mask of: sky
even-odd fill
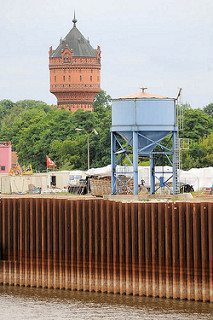
[[[101,88],[114,98],[140,92],[140,87],[148,87],[147,92],[172,97],[176,97],[180,88],[182,89],[181,103],[188,103],[194,108],[201,108],[213,101],[213,0],[109,0],[105,1],[91,0],[0,0],[0,100],[7,99],[14,101],[28,99],[41,100],[49,104],[56,104],[56,97],[49,92],[48,50],[51,45],[55,49],[58,45],[61,37],[65,37],[72,27],[73,12],[76,11],[77,27],[85,38],[89,38],[91,45],[95,48],[100,44],[102,55]]]

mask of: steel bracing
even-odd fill
[[[136,195],[138,194],[138,156],[149,156],[150,160],[150,193],[155,194],[158,190],[167,188],[171,193],[175,194],[179,193],[178,178],[180,163],[180,154],[179,141],[177,137],[177,131],[168,132],[162,137],[156,139],[157,135],[152,138],[147,136],[147,132],[136,131],[128,132],[128,134],[124,134],[112,131],[111,134],[111,153],[112,175],[112,194],[122,193],[127,191]],[[163,166],[161,171],[156,171],[155,169],[159,164],[163,157],[167,159],[173,170],[169,172],[163,170]],[[119,167],[123,158],[127,158],[130,166],[134,169],[132,171],[126,170],[119,171]],[[133,181],[133,188],[132,188],[129,181]],[[156,180],[160,182],[156,187]],[[139,147],[142,143],[143,147]]]

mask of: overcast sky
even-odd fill
[[[26,99],[42,100],[50,104],[56,104],[56,98],[49,91],[48,49],[52,45],[54,50],[58,45],[61,37],[65,37],[72,27],[73,11],[76,10],[77,27],[85,37],[90,39],[91,45],[95,48],[100,44],[102,53],[101,87],[110,94],[113,98],[138,92],[142,86],[148,87],[148,92],[158,94],[175,97],[180,87],[183,87],[182,102],[188,102],[194,107],[202,107],[213,101],[213,0],[109,0],[105,1],[95,0],[0,0],[0,99],[10,99],[14,101]]]

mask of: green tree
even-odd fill
[[[205,138],[201,140],[200,145],[201,149],[203,150],[204,156],[200,159],[201,161],[202,167],[213,166],[213,131],[210,135]]]
[[[94,114],[90,111],[84,111],[81,109],[80,109],[76,111],[73,116],[73,121],[76,127],[75,129],[80,129],[84,130],[88,133],[91,133],[95,126],[96,125],[95,120]]]
[[[104,90],[102,90],[95,96],[94,101],[94,110],[97,107],[101,106],[106,107],[110,106],[111,104],[111,100],[112,100],[111,96],[107,94]]]
[[[10,113],[10,110],[14,108],[15,104],[10,100],[8,100],[4,99],[6,100],[1,100],[0,103],[0,122],[1,120],[1,119],[5,117],[6,115]]]
[[[205,113],[213,118],[213,103],[211,103],[209,104],[203,108],[203,110]]]
[[[197,141],[201,138],[210,134],[213,129],[213,119],[208,115],[201,110],[199,109],[186,109],[183,114],[184,118],[184,127],[183,131],[180,132],[181,137],[192,139],[192,140]]]
[[[16,104],[9,100],[4,100],[0,108],[3,112],[2,113],[0,132],[0,140],[11,141],[13,150],[18,152],[19,162],[22,165],[32,164],[34,170],[38,170],[42,171],[46,169],[46,155],[49,155],[56,164],[58,169],[87,169],[87,133],[90,133],[90,164],[94,167],[106,165],[110,163],[110,146],[111,106],[97,106],[92,113],[88,111],[79,110],[73,113],[64,109],[58,110],[54,107],[51,107],[41,101],[28,100],[18,101]],[[98,135],[93,134],[93,129],[97,129]],[[83,129],[77,132],[76,128]]]
[[[183,169],[187,169],[188,170],[194,167],[195,168],[206,167],[213,166],[213,131],[211,134],[204,138],[199,140],[199,142],[192,142],[189,150],[182,153],[183,160]]]

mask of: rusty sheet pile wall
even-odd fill
[[[213,207],[211,203],[123,203],[100,200],[87,200],[45,199],[1,199],[0,204],[0,283],[4,284],[77,290],[139,295],[209,301],[213,302]]]

